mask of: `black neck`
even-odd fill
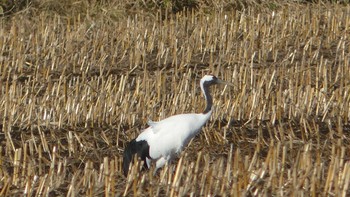
[[[209,84],[205,83],[203,85],[203,92],[205,97],[206,103],[206,107],[203,113],[204,114],[205,114],[211,111],[213,103],[212,96],[210,95],[209,88]]]

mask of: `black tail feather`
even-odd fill
[[[135,140],[137,139],[134,139],[128,143],[125,148],[123,156],[123,171],[125,176],[127,176],[130,164],[132,163],[135,153],[143,162],[144,160],[144,169],[148,169],[147,163],[146,162],[146,158],[150,158],[149,153],[149,146],[146,140],[138,141]]]

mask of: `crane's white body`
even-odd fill
[[[156,160],[156,170],[164,165],[172,159],[178,154],[181,153],[182,150],[190,141],[200,130],[210,117],[211,111],[205,114],[194,114],[196,113],[188,114],[181,114],[172,116],[162,120],[158,122],[149,122],[149,127],[142,132],[136,139],[136,141],[146,140],[149,146],[149,155],[152,159],[147,159],[147,164],[149,168],[151,160],[155,160]]]

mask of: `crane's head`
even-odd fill
[[[207,114],[207,113],[211,112],[212,108],[212,98],[209,92],[209,88],[211,85],[220,84],[233,85],[234,84],[226,82],[219,79],[216,76],[212,75],[205,75],[200,81],[200,86],[203,93],[207,102],[207,105],[203,113],[203,114]]]
[[[200,81],[200,85],[202,86],[206,86],[208,87],[212,85],[219,84],[224,84],[228,85],[233,86],[233,84],[219,79],[216,76],[212,75],[205,75]]]

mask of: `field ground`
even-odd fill
[[[142,9],[142,2],[137,6],[129,2],[115,1],[103,2],[66,0],[61,3],[54,1],[36,1],[24,8],[4,15],[0,20],[0,196],[74,196],[78,195],[97,196],[119,196],[124,195],[159,196],[349,196],[350,168],[350,38],[350,6],[345,4],[276,2],[269,4],[259,4],[252,1],[237,1],[240,5],[229,5],[223,1],[187,1],[204,3],[195,5],[195,10],[167,10],[165,5],[150,9]],[[234,83],[234,87],[219,86],[212,88],[215,110],[210,120],[177,160],[163,168],[155,177],[151,173],[138,171],[139,164],[134,165],[129,176],[125,179],[121,170],[121,157],[126,142],[136,136],[146,127],[148,119],[156,121],[174,114],[194,112],[201,112],[205,106],[204,100],[199,88],[199,79],[210,72],[225,80]]]

